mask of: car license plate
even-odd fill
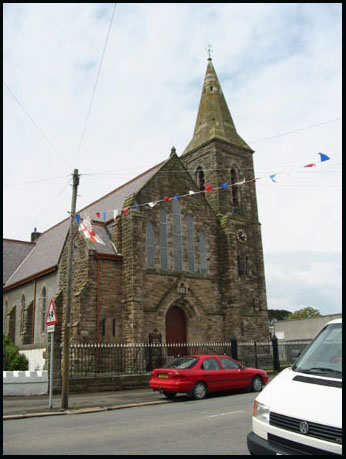
[[[168,378],[168,374],[166,373],[159,373],[158,375],[158,379],[159,378],[167,379]]]

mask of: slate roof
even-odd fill
[[[4,282],[6,277],[5,289],[29,281],[33,278],[44,274],[49,270],[57,267],[62,249],[69,229],[69,217],[41,234],[34,244],[16,240],[18,247],[30,245],[20,262],[8,264],[9,257],[4,258]],[[144,185],[160,168],[165,163],[163,162],[150,169],[123,185],[85,207],[76,212],[82,214],[89,213],[92,220],[100,221],[92,226],[95,231],[107,245],[95,244],[96,252],[102,254],[116,254],[109,238],[108,232],[102,218],[97,218],[95,212],[110,211],[117,209],[122,210],[125,198],[140,190]],[[6,244],[8,254],[10,249],[10,245]]]
[[[33,248],[35,245],[35,243],[28,242],[16,240],[7,239],[3,239],[3,284],[7,282],[7,281],[11,275],[18,267]]]

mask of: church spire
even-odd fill
[[[237,132],[216,74],[210,53],[209,54],[207,68],[203,85],[197,118],[193,138],[185,149],[184,154],[202,145],[211,140],[216,138],[247,149],[253,151],[240,136]]]

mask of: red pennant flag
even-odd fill
[[[128,217],[129,216],[128,213],[129,207],[125,207],[127,208],[123,208],[123,211],[124,215]]]
[[[172,198],[168,196],[164,198],[164,201],[169,202],[173,199]]]
[[[311,163],[304,166],[306,168],[310,167],[314,167],[317,165],[315,163]]]
[[[208,192],[213,190],[214,189],[210,186],[208,184],[205,188],[205,191]]]
[[[96,215],[99,219],[101,214],[100,213],[100,212],[96,212]]]

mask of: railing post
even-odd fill
[[[258,368],[258,364],[257,349],[257,345],[256,341],[254,341],[254,345],[255,361],[255,368]]]
[[[278,339],[275,335],[272,337],[273,355],[273,367],[274,371],[280,372],[280,364],[278,346]]]
[[[237,340],[235,336],[233,335],[231,338],[231,357],[236,360],[238,360],[237,344]]]

